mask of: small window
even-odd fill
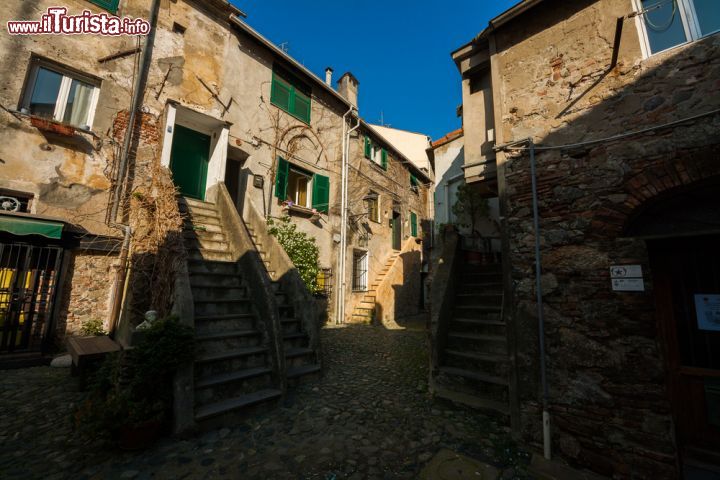
[[[639,16],[643,42],[647,54],[652,55],[682,44],[720,31],[720,3],[716,0],[637,0],[636,6],[640,14]]]
[[[332,294],[332,270],[328,268],[324,269],[320,269],[317,274],[316,281],[316,294],[328,297]]]
[[[34,196],[29,193],[13,191],[13,190],[0,189],[0,211],[5,211],[21,213],[31,213],[31,207]]]
[[[174,21],[172,31],[180,35],[184,35],[186,31],[186,27]]]
[[[99,93],[99,84],[96,80],[73,73],[62,67],[40,59],[33,59],[29,79],[22,104],[22,108],[26,109],[31,115],[42,117],[65,123],[82,128],[92,126]]]
[[[353,291],[367,291],[368,263],[368,251],[355,250],[353,253],[353,280],[352,287]]]
[[[379,196],[376,192],[370,191],[366,197],[366,200],[368,212],[368,218],[372,221],[379,223],[380,221],[380,217]]]
[[[385,170],[387,170],[387,165],[388,155],[387,150],[381,147],[375,143],[367,136],[365,136],[364,143],[364,152],[365,158],[369,159],[378,165]]]
[[[302,121],[309,124],[311,115],[311,90],[308,86],[301,82],[293,75],[281,68],[276,66],[273,71],[271,90],[271,103],[292,115]]]
[[[275,195],[281,202],[306,208],[314,208],[319,212],[328,213],[329,209],[329,196],[330,186],[328,177],[320,174],[313,174],[290,163],[279,156],[275,184]]]
[[[410,189],[416,193],[418,193],[419,189],[419,182],[417,178],[414,174],[410,173]]]

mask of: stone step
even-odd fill
[[[297,348],[285,349],[285,358],[291,358],[310,355],[314,354],[314,352],[311,348],[305,347],[299,347]]]
[[[188,258],[188,268],[191,276],[196,275],[209,274],[240,275],[237,264],[234,262],[220,262],[198,259]]]
[[[244,284],[241,276],[237,274],[228,274],[209,273],[205,274],[192,274],[190,277],[190,284],[192,288],[242,288],[247,290],[248,287]]]
[[[247,286],[219,287],[216,285],[204,284],[206,285],[199,284],[195,285],[192,285],[192,291],[194,302],[202,302],[237,299],[249,299]]]
[[[466,340],[483,341],[491,342],[502,343],[506,342],[506,337],[503,335],[497,335],[479,334],[462,332],[452,331],[448,333],[448,338],[454,338]]]
[[[212,232],[201,230],[183,230],[183,238],[187,240],[199,240],[221,242],[226,242],[226,235],[222,232]]]
[[[454,308],[456,313],[460,315],[457,316],[469,317],[473,316],[472,312],[478,313],[495,312],[501,312],[501,306],[495,305],[467,304],[469,305],[456,305]]]
[[[268,367],[263,366],[240,370],[232,372],[221,373],[207,376],[199,379],[195,382],[195,389],[200,389],[214,387],[224,384],[244,380],[255,377],[272,373],[272,369]]]
[[[275,389],[264,389],[259,391],[210,404],[204,405],[196,409],[195,417],[197,421],[202,421],[209,418],[241,409],[260,403],[281,398],[282,391]]]
[[[229,252],[229,243],[224,238],[222,234],[223,240],[216,240],[207,238],[207,236],[198,236],[194,238],[190,237],[184,235],[184,245],[188,251],[197,250],[205,250]],[[214,235],[220,235],[219,233]]]
[[[450,321],[460,325],[465,326],[490,326],[505,327],[506,323],[502,321],[497,318],[481,318],[454,318]]]
[[[240,314],[212,315],[210,316],[195,316],[195,325],[196,335],[200,336],[228,332],[254,330],[256,321],[254,313],[242,313]]]
[[[201,316],[212,316],[253,313],[253,306],[252,301],[248,298],[235,298],[233,299],[195,300],[195,314]]]
[[[196,336],[197,346],[197,354],[202,355],[209,353],[215,353],[235,351],[241,349],[260,346],[262,339],[261,331],[253,329],[246,330],[226,330],[218,331],[208,330],[208,331]]]
[[[285,350],[299,348],[303,348],[307,346],[309,341],[307,334],[301,331],[289,333],[283,333],[282,338]]]
[[[292,379],[298,378],[307,375],[320,372],[321,370],[321,366],[317,364],[305,364],[288,368],[286,374],[287,378]]]
[[[476,361],[495,363],[508,363],[509,359],[506,355],[487,353],[474,352],[470,351],[463,351],[450,349],[446,349],[444,353],[447,355],[458,357],[465,359]]]
[[[183,215],[187,218],[193,218],[196,216],[202,216],[217,217],[219,216],[215,205],[210,204],[194,205],[190,205],[179,203],[179,209],[182,215]]]
[[[193,232],[216,233],[220,233],[224,234],[223,227],[219,224],[203,224],[186,220],[183,223],[183,230]]]
[[[447,375],[453,375],[480,382],[489,383],[502,386],[509,386],[509,382],[507,378],[498,377],[481,372],[456,367],[442,366],[439,369],[440,372]]]
[[[183,203],[191,207],[195,206],[200,207],[214,209],[216,208],[216,205],[213,203],[198,199],[182,196],[178,196],[178,203]]]
[[[301,321],[298,319],[291,318],[293,319],[281,319],[281,327],[283,334],[287,334],[298,333],[302,331]]]
[[[197,355],[195,361],[197,363],[208,363],[217,362],[255,355],[258,355],[267,353],[267,347],[257,346],[255,347],[249,347],[227,352],[209,353]]]
[[[505,415],[510,415],[509,405],[505,403],[491,399],[454,391],[446,387],[436,386],[434,388],[434,395],[437,397],[477,409],[484,410],[492,410]]]
[[[194,260],[201,260],[233,263],[234,259],[232,253],[228,250],[204,249],[198,249],[194,248],[189,250],[188,251],[188,258]]]
[[[190,224],[197,225],[222,225],[221,220],[217,212],[213,211],[211,212],[207,212],[189,213],[185,218],[185,222]]]

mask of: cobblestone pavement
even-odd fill
[[[504,479],[523,478],[527,455],[516,450],[505,429],[488,417],[449,404],[433,402],[426,393],[427,359],[426,335],[420,326],[403,330],[387,330],[381,327],[350,326],[342,328],[327,328],[322,331],[325,373],[321,379],[300,386],[290,394],[282,407],[189,439],[166,438],[145,452],[131,453],[102,448],[72,433],[72,412],[80,397],[67,369],[35,368],[0,372],[0,469],[0,479],[180,479],[184,478],[357,480],[364,479],[415,479],[424,465],[443,447],[502,467]]]

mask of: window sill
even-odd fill
[[[102,140],[96,133],[89,129],[84,129],[71,125],[20,111],[12,110],[6,110],[18,119],[28,119],[31,125],[41,131],[46,132],[71,139],[72,138],[80,139],[80,134],[87,135],[93,138],[92,143],[96,151],[99,151],[102,146]]]
[[[291,205],[287,204],[282,207],[289,213],[289,214],[299,216],[311,218],[320,218],[321,213],[314,209],[297,205]]]
[[[382,167],[381,165],[370,159],[367,159],[372,166],[378,170],[384,173],[387,173],[387,169]]]

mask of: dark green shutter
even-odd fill
[[[368,136],[365,136],[364,141],[365,139],[364,148],[364,154],[365,158],[370,159],[371,159],[372,155],[372,149],[370,140]]]
[[[304,122],[309,123],[310,121],[311,103],[310,98],[299,91],[293,87],[293,102],[290,114],[291,113]]]
[[[323,175],[315,174],[313,178],[312,208],[313,208],[320,212],[328,213],[329,209],[329,178]]]
[[[416,237],[418,232],[417,231],[417,215],[413,212],[411,212],[411,236]]]
[[[387,170],[387,157],[388,157],[386,149],[383,148],[381,152],[381,167],[385,170]]]
[[[418,187],[418,181],[414,174],[411,173],[410,176],[410,183],[411,187],[416,188]]]
[[[113,13],[117,13],[118,8],[120,0],[89,0],[93,3],[106,10]]]
[[[274,74],[273,75],[271,90],[271,103],[281,108],[286,111],[290,112],[291,86]]]
[[[289,172],[289,163],[284,159],[278,156],[278,164],[276,176],[275,189],[275,196],[282,201],[286,200]]]

